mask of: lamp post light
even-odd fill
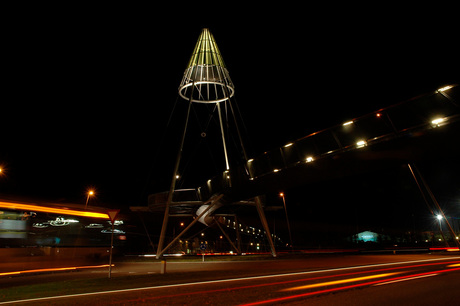
[[[89,200],[90,196],[93,196],[94,195],[94,191],[93,190],[89,190],[87,194],[87,197],[85,205],[85,209],[87,209],[87,207]]]
[[[447,247],[449,247],[449,245],[446,239],[445,238],[445,237],[442,230],[442,222],[441,224],[443,217],[441,214],[437,214],[439,215],[436,215],[436,217],[439,222],[439,227],[440,233],[442,237],[442,238],[445,242]]]
[[[288,229],[289,236],[290,240],[291,248],[293,250],[292,236],[291,234],[290,223],[288,217],[287,209],[286,205],[285,196],[284,192],[280,192],[279,195],[282,198],[284,207],[285,213]]]

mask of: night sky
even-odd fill
[[[316,7],[287,9],[267,8],[266,12],[248,12],[226,16],[212,17],[212,12],[191,14],[186,18],[168,18],[161,12],[141,7],[95,8],[21,8],[9,10],[2,45],[2,68],[3,82],[1,109],[0,163],[4,169],[0,182],[0,193],[57,201],[84,202],[87,188],[95,188],[97,195],[94,204],[112,207],[144,206],[149,192],[165,190],[159,183],[170,178],[176,153],[170,146],[163,146],[168,120],[178,95],[177,89],[201,29],[207,26],[215,37],[236,88],[236,99],[246,124],[249,152],[256,155],[294,139],[459,80],[458,58],[452,17],[447,10],[431,8],[421,11],[400,8]]]

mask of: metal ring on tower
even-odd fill
[[[179,95],[183,98],[192,102],[201,103],[217,103],[226,101],[234,95],[234,87],[227,69],[213,36],[207,28],[203,30],[197,42],[188,65],[186,69],[181,83],[179,87]],[[194,90],[189,90],[192,86],[194,86]]]
[[[187,88],[195,84],[196,88],[195,89],[194,97],[192,97],[191,102],[202,103],[217,103],[222,102],[228,99],[234,95],[234,88],[230,86],[223,84],[219,82],[207,81],[198,81],[198,82],[186,84],[179,89],[179,94],[183,99],[189,100],[190,98],[187,94]],[[214,92],[210,92],[209,87],[211,85],[215,88],[210,89]],[[228,91],[229,96],[226,95]],[[207,85],[206,87],[201,85]],[[227,90],[224,90],[226,86]],[[221,96],[218,94],[221,93]]]

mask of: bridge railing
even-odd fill
[[[435,128],[448,123],[453,120],[458,120],[460,115],[460,108],[454,98],[458,93],[458,86],[453,86],[449,89],[426,94],[366,115],[309,135],[289,143],[279,148],[269,151],[254,159],[250,159],[248,163],[255,178],[271,173],[277,172],[300,163],[313,162],[317,159],[350,150],[357,149],[379,142],[388,140],[406,133],[410,133],[418,130]]]
[[[306,136],[264,153],[256,158],[248,160],[246,172],[249,179],[249,173],[252,173],[252,179],[283,170],[301,163],[309,163],[315,160],[351,150],[359,149],[375,143],[385,141],[422,130],[436,128],[452,121],[460,120],[460,108],[458,100],[460,86],[454,85],[438,90],[371,113]],[[231,186],[230,173],[226,172],[209,180],[207,184],[200,187],[201,194],[208,195]],[[240,177],[242,171],[238,171]]]

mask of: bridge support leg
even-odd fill
[[[187,130],[191,107],[191,102],[194,90],[194,83],[193,81],[187,112],[183,133],[180,145],[177,156],[173,174],[167,200],[162,227],[160,235],[159,242],[156,254],[156,259],[159,259],[165,250],[162,251],[164,241],[168,222],[169,216],[169,211],[172,201],[175,187],[181,158],[184,142]]]
[[[163,249],[158,248],[156,256],[157,260],[158,259],[173,245],[197,222],[203,216],[212,208],[218,203],[223,196],[224,195],[220,195],[213,199],[212,201],[206,209],[189,224],[183,231],[179,234]]]
[[[220,224],[219,225],[219,221],[214,218],[216,224],[219,228],[227,240],[231,245],[234,250],[239,254],[241,253],[240,249],[238,249],[228,235],[224,230]]]
[[[261,222],[266,234],[268,240],[273,258],[277,256],[275,248],[271,234],[269,228],[262,205],[262,203],[259,197],[255,197],[255,202],[256,206]]]
[[[241,255],[241,237],[240,232],[239,221],[236,214],[234,216],[235,223],[236,235],[237,243],[238,255]]]
[[[456,239],[456,235],[451,225],[445,215],[443,211],[435,197],[418,168],[414,164],[408,163],[408,167],[419,189],[421,194],[429,208],[432,214],[434,215],[433,210],[429,207],[427,199],[422,189],[422,187],[417,179],[417,173],[426,192],[429,196],[444,220],[445,220],[448,229],[451,235],[453,241],[460,247],[460,241]],[[447,241],[444,237],[440,221],[439,223],[440,232],[446,244],[448,248],[449,246]]]

